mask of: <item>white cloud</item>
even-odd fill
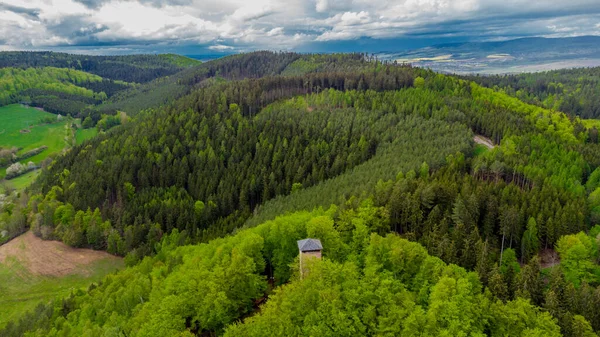
[[[600,24],[597,17],[600,12],[600,3],[596,0],[574,0],[566,2],[539,0],[143,0],[0,0],[0,48],[41,48],[59,45],[77,45],[99,43],[119,45],[174,44],[205,44],[211,50],[232,50],[219,48],[232,47],[236,50],[269,48],[274,49],[290,49],[307,42],[320,41],[350,40],[362,37],[387,38],[407,36],[465,36],[480,35],[490,39],[503,35],[526,35],[567,36],[599,33]]]
[[[219,51],[223,51],[234,50],[235,48],[231,46],[221,45],[216,45],[212,46],[209,46],[208,49],[210,50]]]
[[[270,37],[274,36],[278,36],[284,34],[284,28],[282,27],[276,27],[267,32],[267,36],[271,36]]]

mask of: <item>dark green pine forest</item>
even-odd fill
[[[175,56],[82,57],[63,54],[0,53],[0,65],[46,78],[50,84],[17,91],[3,104],[26,97],[45,108],[69,101],[73,114],[106,131],[54,158],[11,211],[8,232],[12,237],[29,230],[45,240],[60,240],[73,247],[93,248],[124,257],[127,267],[100,282],[39,306],[0,331],[0,336],[592,336],[600,333],[600,149],[597,126],[590,119],[597,118],[598,69],[569,70],[512,76],[456,77],[380,60],[365,54],[306,55],[291,53],[257,52],[232,56],[200,64]],[[310,261],[310,273],[300,278],[297,241],[309,237],[321,239],[324,259]],[[119,126],[122,113],[131,118]]]

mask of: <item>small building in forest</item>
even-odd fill
[[[319,239],[308,238],[308,239],[301,240],[297,241],[298,246],[299,250],[300,268],[300,273],[301,279],[307,271],[308,272],[306,268],[305,263],[308,259],[314,259],[312,258],[321,259],[322,257],[322,251],[323,247]]]

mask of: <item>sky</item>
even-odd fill
[[[0,0],[0,50],[50,50],[92,54],[162,53],[169,52],[192,55],[231,53],[262,49],[277,50],[292,50],[304,52],[364,51],[371,52],[413,49],[441,43],[473,41],[494,41],[534,36],[557,37],[600,35],[600,0],[594,0],[352,0]]]

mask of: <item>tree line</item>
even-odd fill
[[[172,75],[186,68],[198,65],[201,62],[177,55],[131,55],[109,56],[76,55],[63,53],[49,52],[27,52],[0,52],[0,68],[14,67],[23,69],[48,67],[73,69],[94,74],[107,79],[136,83],[145,83],[161,77]]]

